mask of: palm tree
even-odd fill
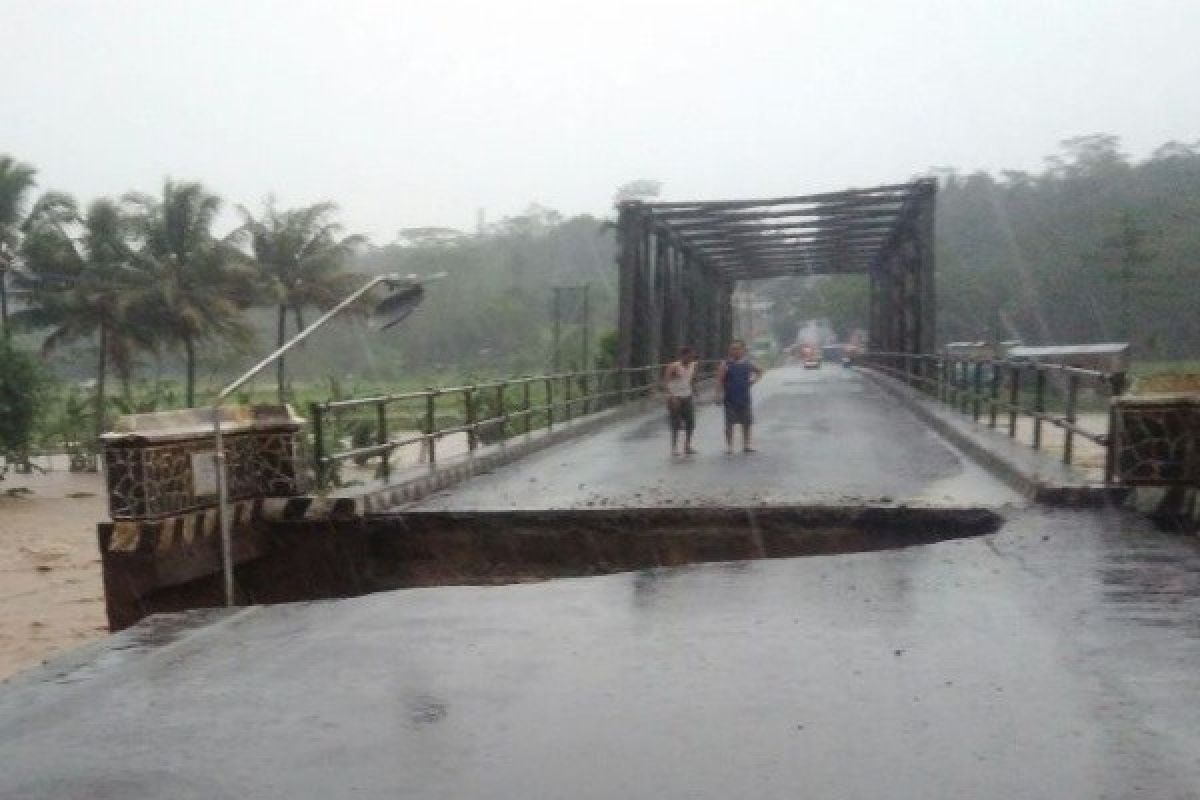
[[[275,208],[273,199],[268,199],[261,217],[256,217],[242,207],[238,207],[244,221],[240,234],[249,240],[250,249],[266,286],[267,295],[277,307],[277,347],[286,341],[289,310],[293,314],[297,330],[304,329],[304,308],[328,309],[353,289],[356,278],[345,271],[347,263],[366,239],[361,235],[340,236],[342,228],[332,219],[337,207],[332,203],[324,202],[301,208],[281,211]],[[286,378],[284,359],[279,359],[277,367],[278,394],[281,402],[285,400]]]
[[[134,255],[129,246],[129,222],[116,203],[108,199],[94,200],[81,220],[74,198],[58,193],[46,193],[32,209],[20,249],[26,272],[20,279],[28,292],[29,306],[13,314],[13,321],[27,328],[51,330],[42,347],[47,355],[63,345],[97,337],[97,352],[94,423],[97,440],[106,426],[106,379],[110,365],[127,380],[137,349],[152,349],[154,342],[150,331],[133,320],[129,310],[137,304],[146,289],[145,277],[133,265]]]
[[[19,248],[19,231],[24,221],[24,201],[27,193],[35,187],[36,168],[17,161],[6,155],[0,155],[0,327],[6,336],[8,331],[7,277]]]
[[[214,237],[211,229],[221,201],[198,183],[165,181],[160,199],[141,195],[128,195],[125,200],[132,205],[140,242],[136,266],[146,274],[153,289],[145,295],[137,313],[144,323],[184,348],[186,363],[185,399],[189,408],[195,404],[197,345],[209,340],[245,341],[251,333],[240,312],[254,300],[253,279],[242,255],[231,243]]]

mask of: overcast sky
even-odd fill
[[[1130,154],[1141,158],[1166,140],[1200,140],[1200,3],[1195,0],[991,0],[654,2],[572,1],[403,2],[262,0],[151,0],[147,2],[0,0],[0,150],[39,167],[41,187],[66,189],[84,199],[131,190],[153,191],[164,176],[201,180],[231,203],[255,204],[271,192],[287,205],[335,199],[349,228],[388,242],[400,227],[427,225],[472,227],[479,207],[493,220],[537,202],[567,213],[607,213],[615,186],[639,177],[663,181],[665,199],[706,199],[810,192],[904,180],[933,166],[1037,169],[1062,138],[1095,131],[1119,134]]]

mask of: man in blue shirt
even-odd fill
[[[734,340],[729,349],[729,357],[720,364],[716,378],[717,402],[724,402],[725,424],[725,434],[728,453],[733,453],[734,426],[741,425],[743,432],[743,448],[746,453],[754,452],[751,433],[753,421],[751,398],[751,386],[761,378],[762,371],[747,358],[744,341]]]

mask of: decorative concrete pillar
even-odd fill
[[[110,514],[113,520],[149,520],[216,507],[217,492],[211,417],[208,409],[192,409],[123,416],[112,431],[102,436]],[[262,405],[251,407],[224,407],[222,425],[228,457],[230,499],[234,501],[273,497],[290,497],[303,494],[310,486],[302,419],[296,416],[290,407]]]

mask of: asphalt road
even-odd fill
[[[655,412],[548,449],[427,499],[417,507],[431,509],[569,508],[643,506],[887,502],[1000,506],[1021,499],[955,450],[904,408],[856,371],[828,365],[818,371],[789,366],[770,371],[754,389],[756,453],[725,454],[722,410],[707,396],[700,398],[695,444],[700,454],[685,458],[671,458],[665,412]]]
[[[343,600],[159,618],[0,684],[0,798],[315,800],[319,798],[766,798],[1052,800],[1084,798],[1200,800],[1200,550],[1195,539],[1159,533],[1134,514],[1116,511],[1050,511],[1025,506],[851,372],[777,370],[759,387],[760,453],[723,456],[716,408],[701,414],[701,456],[672,461],[658,414],[544,452],[425,505],[514,508],[626,504],[881,501],[998,505],[1008,522],[991,535],[874,553],[699,565],[524,585],[414,589]]]
[[[332,602],[254,608],[206,623],[159,619],[0,686],[0,798],[233,800],[333,798],[656,798],[764,798],[1058,800],[1065,798],[1200,798],[1200,556],[1193,540],[1155,533],[1129,514],[1011,510],[1009,525],[988,537],[868,554],[715,564],[526,585],[408,590]]]

